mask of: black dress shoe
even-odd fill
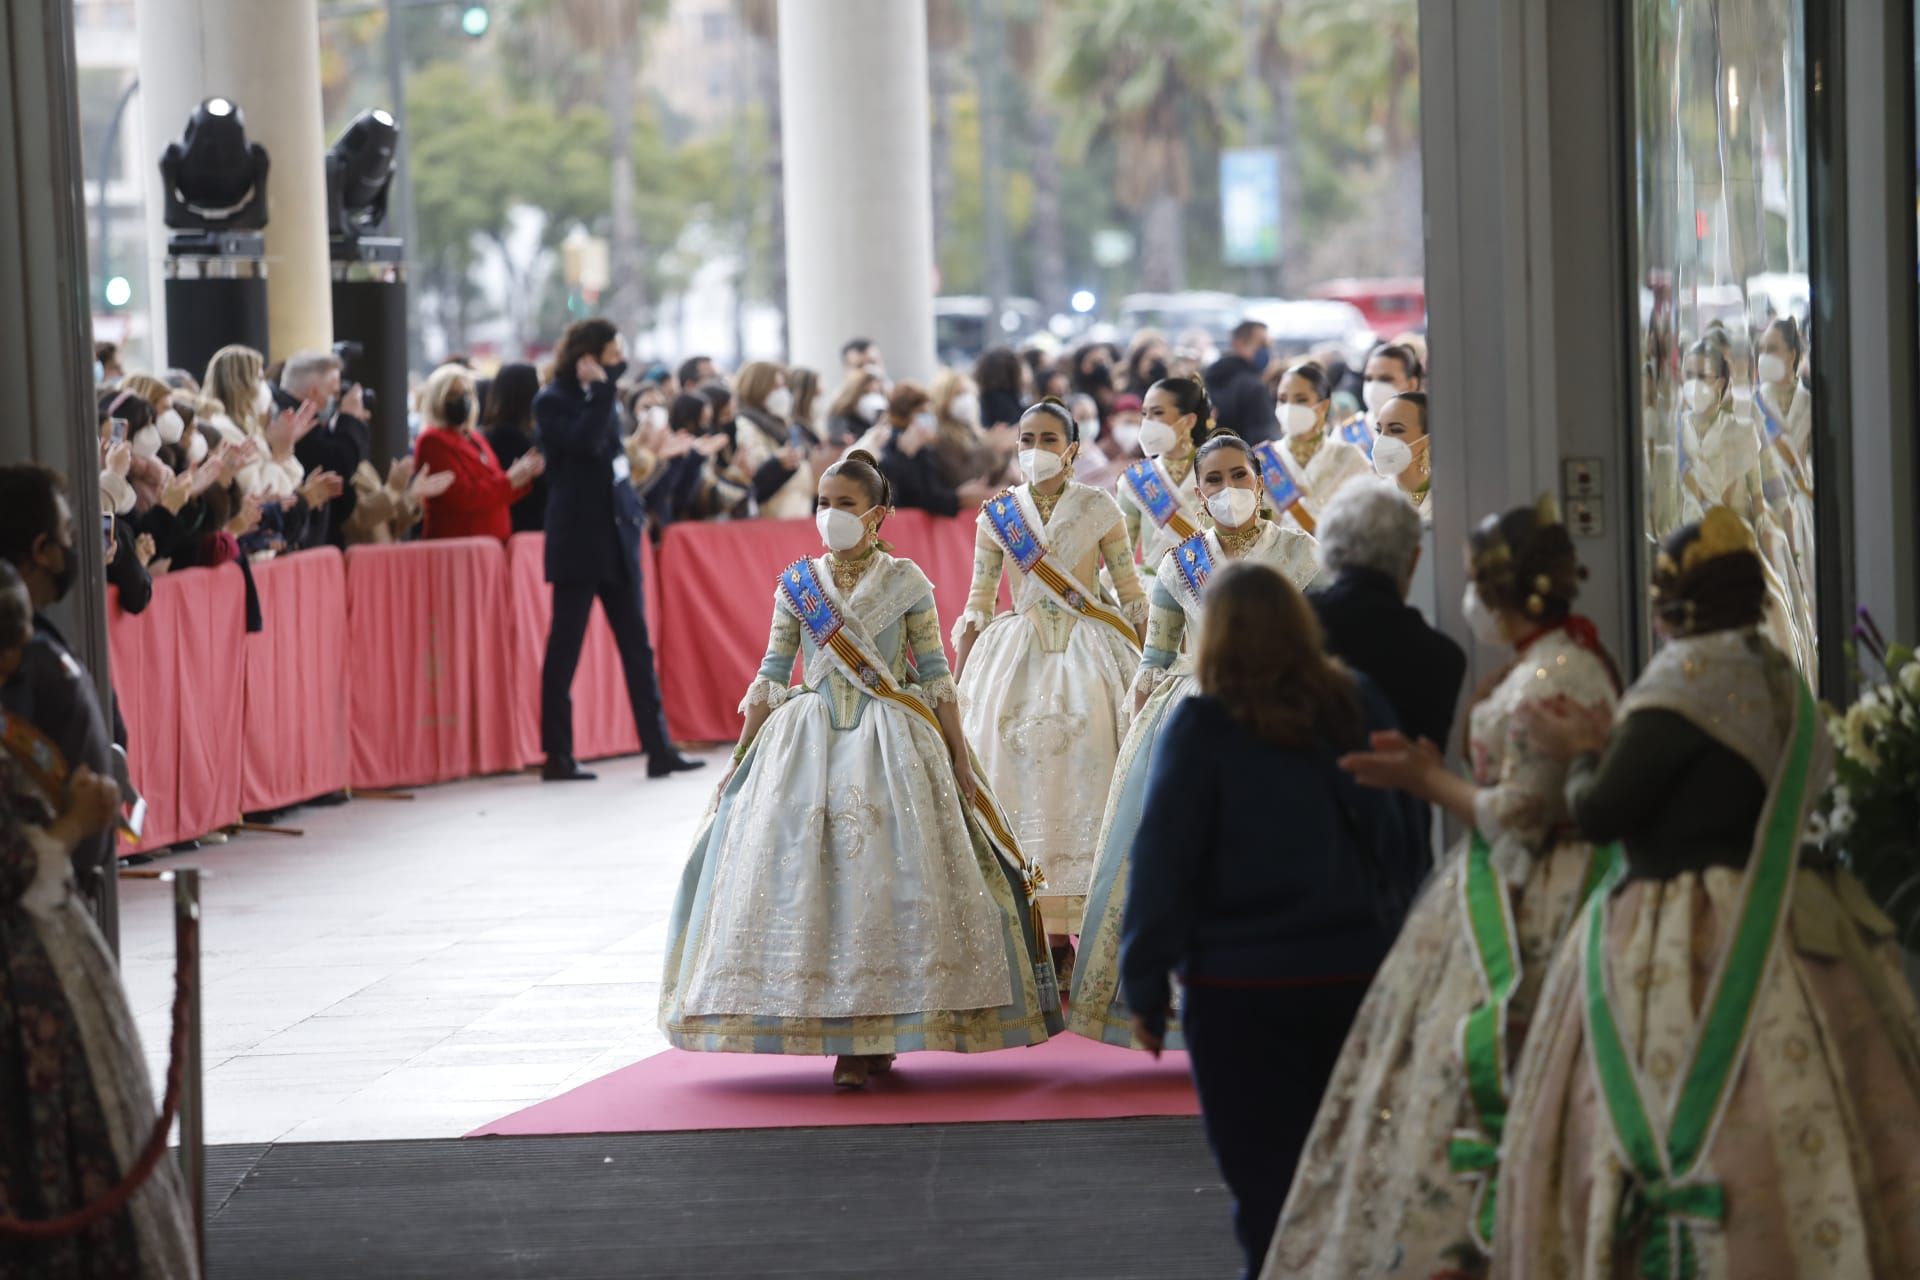
[[[648,767],[648,778],[662,778],[674,773],[692,771],[706,767],[706,761],[683,756],[676,751],[670,751],[662,754],[649,756]]]
[[[576,761],[548,761],[542,769],[543,782],[580,782],[596,780],[597,775],[580,767]]]

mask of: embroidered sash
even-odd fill
[[[1202,591],[1214,568],[1214,562],[1210,545],[1205,533],[1199,533],[1182,542],[1173,552],[1176,567],[1187,590],[1197,603],[1202,599]]]
[[[1170,532],[1181,542],[1200,531],[1182,510],[1177,493],[1157,459],[1147,458],[1128,466],[1122,476],[1142,510],[1152,519],[1157,527]]]
[[[1361,449],[1370,462],[1372,457],[1375,435],[1364,416],[1356,416],[1341,429],[1341,438]]]
[[[20,716],[0,712],[0,745],[20,766],[46,803],[57,811],[65,797],[69,768],[57,744]]]
[[[1799,459],[1794,452],[1792,444],[1786,437],[1784,427],[1762,394],[1756,389],[1753,399],[1761,414],[1764,431],[1767,441],[1780,455],[1783,468],[1796,486],[1808,497],[1812,497],[1811,487],[1804,475]],[[1768,493],[1769,500],[1777,504],[1781,498]]]
[[[1721,1224],[1726,1214],[1725,1188],[1705,1170],[1706,1157],[1751,1043],[1755,1011],[1777,954],[1797,871],[1800,837],[1817,794],[1812,779],[1818,721],[1811,693],[1802,681],[1799,686],[1790,744],[1775,774],[1727,942],[1714,970],[1691,1046],[1664,1117],[1653,1113],[1613,1008],[1607,952],[1610,891],[1596,894],[1586,905],[1581,956],[1586,1039],[1589,1059],[1616,1146],[1631,1179],[1628,1201],[1615,1229],[1642,1232],[1639,1273],[1650,1280],[1696,1280],[1701,1269],[1692,1231]]]
[[[804,558],[793,563],[781,574],[780,589],[820,652],[838,663],[853,687],[916,714],[945,739],[937,716],[920,697],[898,685],[872,642],[861,630],[857,621],[848,619],[834,605],[819,577],[815,561]],[[1026,891],[1031,922],[1036,931],[1036,959],[1051,955],[1036,895],[1047,884],[1042,869],[1026,860],[1001,807],[988,788],[985,770],[973,759],[975,786],[973,805],[988,841],[999,857],[1017,871]]]
[[[1460,1022],[1455,1038],[1478,1128],[1456,1133],[1449,1143],[1448,1156],[1452,1171],[1478,1179],[1469,1225],[1475,1241],[1483,1251],[1490,1252],[1495,1223],[1500,1148],[1510,1104],[1511,1086],[1506,1036],[1508,1006],[1521,978],[1521,963],[1510,895],[1492,865],[1490,844],[1477,830],[1472,832],[1459,884],[1459,906],[1486,999]],[[1594,849],[1580,894],[1583,902],[1596,890],[1610,886],[1623,861],[1617,844]]]
[[[1105,607],[1070,575],[1054,564],[1033,529],[1015,492],[1008,489],[990,501],[984,509],[990,528],[1005,552],[1023,572],[1035,578],[1066,608],[1079,616],[1106,624],[1122,636],[1137,654],[1142,646],[1137,632],[1121,615]]]
[[[1261,476],[1274,510],[1276,518],[1290,511],[1305,532],[1312,533],[1317,529],[1315,520],[1302,504],[1307,494],[1303,481],[1294,472],[1281,447],[1272,441],[1264,441],[1254,446],[1253,451],[1260,466]]]

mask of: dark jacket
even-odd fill
[[[826,438],[835,444],[849,445],[856,441],[870,429],[873,425],[857,414],[838,414],[830,417],[827,423]]]
[[[35,614],[34,633],[24,650],[19,669],[0,691],[0,704],[35,727],[59,748],[70,771],[85,764],[102,777],[114,777],[112,750],[115,741],[126,742],[124,725],[110,735],[107,718],[101,711],[92,678],[70,651],[62,635],[45,615]],[[99,893],[98,878],[114,866],[117,831],[112,829],[80,841],[71,854],[71,863],[88,897]]]
[[[952,516],[958,514],[959,504],[955,489],[943,477],[937,448],[931,443],[923,446],[918,453],[910,456],[898,447],[899,431],[894,430],[879,458],[880,469],[891,485],[893,505],[898,509],[921,510],[937,515]]]
[[[1132,849],[1120,961],[1123,996],[1128,1006],[1162,1027],[1171,999],[1169,972],[1179,971],[1188,984],[1261,985],[1364,981],[1375,971],[1390,947],[1428,861],[1412,804],[1400,793],[1367,790],[1338,768],[1334,743],[1299,751],[1269,745],[1236,719],[1218,698],[1197,694],[1170,712],[1156,746],[1140,825]],[[1367,732],[1391,728],[1395,722],[1385,700],[1360,679]]]
[[[1215,428],[1231,432],[1250,442],[1257,442],[1277,437],[1278,431],[1273,395],[1252,363],[1239,355],[1228,353],[1206,370],[1204,380],[1213,407]]]
[[[1431,627],[1418,611],[1405,603],[1394,581],[1380,572],[1348,569],[1332,583],[1307,593],[1323,627],[1327,650],[1370,679],[1385,696],[1406,733],[1446,749],[1467,665],[1466,654],[1451,638]]]
[[[538,443],[547,460],[547,491],[545,566],[548,582],[587,585],[624,580],[638,582],[637,549],[643,521],[642,506],[628,480],[616,478],[615,461],[624,456],[614,413],[615,390],[609,381],[582,386],[564,370],[536,395],[533,406]]]
[[[740,439],[740,433],[757,431],[764,437],[768,446],[777,452],[792,443],[792,428],[766,412],[742,405],[735,419],[735,440]],[[752,487],[755,503],[765,503],[780,491],[794,475],[797,469],[787,467],[776,458],[770,458],[755,471]]]
[[[513,533],[541,532],[544,528],[548,496],[547,477],[543,474],[532,481],[523,495],[513,503],[510,512]],[[503,471],[511,468],[517,461],[534,447],[534,441],[530,433],[516,426],[501,424],[484,433]]]
[[[325,540],[333,546],[345,548],[345,523],[357,505],[358,497],[351,480],[360,464],[370,458],[370,431],[366,420],[339,412],[330,423],[319,425],[295,445],[295,455],[309,473],[323,469],[339,475],[343,482],[342,495],[329,503]]]
[[[979,396],[980,404],[980,422],[983,427],[990,428],[1002,424],[1013,425],[1019,422],[1024,406],[1017,392],[1000,390],[981,392]]]
[[[140,531],[134,521],[123,517],[115,517],[115,553],[105,572],[109,584],[116,588],[119,605],[126,614],[138,615],[146,609],[152,598],[153,586],[149,570],[139,562],[136,544]]]

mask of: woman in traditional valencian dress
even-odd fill
[[[1920,1275],[1920,1024],[1891,926],[1846,870],[1797,864],[1802,834],[1827,780],[1831,752],[1808,688],[1758,627],[1766,588],[1751,532],[1735,514],[1718,508],[1668,537],[1656,562],[1652,599],[1662,630],[1672,637],[1611,716],[1571,707],[1541,709],[1531,728],[1538,749],[1573,759],[1566,790],[1574,819],[1589,837],[1623,842],[1625,883],[1591,902],[1552,966],[1519,1072],[1501,1180],[1495,1275],[1610,1280],[1644,1277],[1884,1277]]]
[[[1202,501],[1197,494],[1194,470],[1195,450],[1206,434],[1212,415],[1204,386],[1197,377],[1165,378],[1150,386],[1142,402],[1139,446],[1145,457],[1124,470],[1114,490],[1124,517],[1129,542],[1147,573],[1153,573],[1168,550],[1200,530]]]
[[[70,774],[57,746],[26,724],[0,713],[0,992],[0,1219],[14,1219],[0,1226],[0,1276],[53,1280],[90,1280],[120,1277],[183,1280],[200,1275],[185,1186],[158,1125],[145,1059],[115,964],[73,880],[69,856],[75,844],[110,827],[119,808],[116,788],[84,767]],[[0,562],[0,676],[11,676],[31,635],[32,613],[26,590],[11,566]],[[54,1234],[23,1238],[15,1223]]]
[[[1057,964],[1063,969],[1072,962],[1066,935],[1077,931],[1080,903],[1091,877],[1099,822],[1130,709],[1129,693],[1148,609],[1119,509],[1107,494],[1067,479],[1080,440],[1071,415],[1057,400],[1043,400],[1026,411],[1019,424],[1020,462],[1029,481],[990,500],[980,513],[972,592],[955,632],[964,728],[985,768],[985,780],[1008,811],[1022,851],[1047,879],[1044,901]],[[1014,613],[992,618],[1003,567],[1011,580]],[[1119,597],[1117,608],[1092,587],[1104,566]]]
[[[1323,367],[1309,360],[1289,368],[1278,381],[1276,415],[1285,438],[1280,457],[1301,492],[1301,500],[1285,513],[1288,525],[1313,534],[1320,513],[1344,484],[1371,471],[1367,453],[1343,437],[1332,420],[1332,385]]]
[[[1212,435],[1198,452],[1194,474],[1213,528],[1195,535],[1164,559],[1149,594],[1150,609],[1147,640],[1133,688],[1137,711],[1121,748],[1101,828],[1098,857],[1089,892],[1080,963],[1075,968],[1068,1028],[1083,1036],[1138,1048],[1130,1027],[1131,1014],[1120,995],[1118,956],[1132,844],[1138,828],[1160,728],[1170,711],[1194,692],[1192,659],[1184,642],[1198,625],[1205,585],[1217,567],[1240,560],[1271,565],[1299,590],[1305,590],[1319,572],[1314,539],[1262,517],[1263,476],[1274,469],[1270,447],[1264,447],[1268,462],[1236,435]],[[1178,1028],[1169,1027],[1167,1046],[1185,1047]]]
[[[1058,993],[1030,898],[1031,881],[1001,816],[977,778],[961,730],[930,584],[918,567],[883,550],[877,532],[891,511],[887,486],[871,456],[857,450],[826,471],[819,485],[819,524],[830,554],[790,565],[778,583],[769,652],[741,707],[746,722],[736,766],[722,784],[716,809],[696,840],[673,912],[659,1020],[671,1043],[688,1050],[838,1055],[833,1083],[857,1089],[899,1051],[979,1052],[1042,1042],[1060,1026]],[[804,652],[805,686],[787,687],[796,655]]]
[[[1514,659],[1469,713],[1471,780],[1450,773],[1437,747],[1376,734],[1372,751],[1346,757],[1341,763],[1368,785],[1397,787],[1447,810],[1474,828],[1424,890],[1360,1009],[1298,1167],[1263,1276],[1337,1280],[1388,1275],[1416,1280],[1481,1274],[1492,1221],[1491,1175],[1507,1104],[1506,1082],[1547,966],[1596,873],[1596,854],[1570,831],[1562,793],[1566,765],[1535,750],[1518,711],[1527,704],[1563,696],[1582,705],[1612,705],[1618,683],[1589,623],[1571,612],[1580,572],[1570,537],[1548,500],[1484,520],[1470,538],[1466,617],[1482,645],[1511,645]]]

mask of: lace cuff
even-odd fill
[[[951,635],[952,642],[957,649],[961,639],[969,629],[982,632],[992,623],[993,615],[987,611],[970,609],[962,613],[955,621]]]
[[[951,675],[944,675],[924,683],[921,687],[922,696],[929,706],[936,709],[946,703],[958,704],[957,688]]]
[[[1167,677],[1169,673],[1167,669],[1155,666],[1142,664],[1133,683],[1133,690],[1136,694],[1151,695]]]
[[[788,700],[792,691],[788,686],[760,677],[751,684],[737,709],[738,714],[745,715],[751,707],[763,705],[775,711]]]

